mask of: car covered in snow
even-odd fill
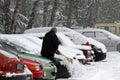
[[[77,29],[76,31],[80,32],[82,34],[88,37],[90,37],[102,43],[106,46],[108,51],[120,51],[120,37],[108,31],[101,29],[87,28],[85,29]]]
[[[16,56],[12,54],[11,54],[8,52],[7,52],[4,50],[0,48],[0,80],[33,80],[32,74],[29,70],[24,64],[22,61],[23,60],[21,60]],[[2,46],[1,44],[0,46]]]

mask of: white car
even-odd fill
[[[88,45],[83,44],[85,45],[77,44],[75,44],[70,40],[72,37],[65,36],[65,34],[57,34],[57,35],[61,42],[63,46],[65,46],[73,48],[80,50],[82,50],[85,56],[87,55],[85,55],[87,50],[87,54],[91,54],[89,55],[94,54],[93,56],[95,60],[95,61],[99,61],[105,59],[106,57],[106,48],[104,48],[104,45],[100,44],[99,45],[99,46],[103,46],[102,51],[101,49],[96,47],[92,45],[92,46],[88,44]],[[95,41],[92,39],[88,39],[92,42],[93,40],[93,42],[98,44],[96,40]],[[77,37],[77,36],[76,35],[76,37]],[[104,52],[103,53],[103,51],[104,51]]]
[[[97,40],[98,41],[102,43],[106,46],[108,51],[119,51],[120,53],[120,37],[112,33],[102,29],[95,29],[91,28],[87,28],[85,29],[79,29],[75,30],[77,31],[84,35],[88,37],[90,37]]]

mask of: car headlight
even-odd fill
[[[42,65],[46,67],[50,67],[53,66],[49,63],[47,63],[41,62]]]
[[[34,61],[39,62],[43,65],[41,66],[50,67],[52,66],[50,62],[48,63],[37,60]]]
[[[24,65],[20,63],[18,64],[17,65],[17,71],[21,71],[24,70]]]
[[[42,69],[40,65],[36,65],[38,66],[31,66],[30,69],[34,71],[38,71]]]

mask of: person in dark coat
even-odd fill
[[[70,77],[69,71],[68,70],[66,66],[65,68],[65,66],[60,64],[59,59],[58,60],[55,58],[54,57],[55,52],[56,54],[61,55],[61,54],[58,50],[58,49],[60,42],[58,39],[57,34],[56,36],[57,30],[56,28],[52,28],[49,32],[46,33],[43,39],[42,47],[41,51],[41,55],[46,58],[50,59],[54,64],[57,68],[57,71],[55,80],[58,78],[63,78],[61,77],[66,78]],[[64,73],[66,74],[63,74]]]
[[[52,61],[54,61],[54,55],[58,50],[59,43],[60,43],[56,34],[57,33],[57,29],[56,28],[52,28],[49,32],[46,33],[43,39],[42,47],[41,54],[42,56],[47,58],[51,60]]]

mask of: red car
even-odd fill
[[[39,80],[43,78],[44,76],[44,71],[42,65],[40,63],[27,59],[23,58],[19,58],[28,68],[32,73],[33,75],[33,80]],[[9,50],[6,48],[4,48],[1,44],[0,49],[4,50],[10,54],[8,55],[16,55],[16,52],[14,53]],[[18,54],[17,56],[19,57]]]
[[[33,80],[41,80],[44,76],[44,71],[42,65],[40,63],[27,59],[23,58],[19,58],[23,61],[24,65],[25,63],[31,72],[32,72],[33,76]]]
[[[5,51],[0,49],[0,80],[32,80],[32,74],[31,73],[28,69],[28,68],[25,67],[23,62],[14,55],[13,54],[9,54],[9,53]]]

